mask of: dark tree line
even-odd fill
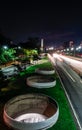
[[[33,49],[37,48],[38,50],[40,47],[40,41],[38,37],[29,37],[27,41],[28,42],[20,43],[18,44],[24,48]]]

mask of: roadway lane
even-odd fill
[[[66,93],[68,99],[70,103],[71,107],[73,111],[73,113],[75,117],[77,124],[77,130],[82,130],[82,81],[80,77],[64,62],[59,58],[54,58],[54,60],[51,56],[51,60],[53,64],[54,64],[58,74],[59,74],[61,80],[63,84],[64,89]]]
[[[56,64],[58,68],[58,70],[57,70],[59,74],[64,86],[66,91],[68,94],[70,100],[72,104],[77,116],[76,119],[79,120],[78,125],[79,125],[79,129],[82,130],[82,85],[81,81],[80,83],[81,79],[68,65],[63,62],[60,62],[59,60],[55,61],[58,62]],[[62,72],[62,76],[61,74]]]

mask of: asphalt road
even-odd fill
[[[69,65],[68,65],[60,59],[56,58],[53,59],[53,57],[51,60],[55,67],[57,72],[59,75],[60,79],[62,82],[62,84],[68,99],[71,107],[72,109],[72,111],[74,115],[77,126],[77,130],[82,130],[82,79],[71,69]]]

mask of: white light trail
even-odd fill
[[[75,68],[81,72],[82,72],[82,62],[71,58],[70,56],[70,58],[65,56],[59,55],[59,57],[60,57],[66,62],[70,65]]]
[[[68,76],[70,77],[73,82],[76,82],[72,76],[63,68],[63,69]]]

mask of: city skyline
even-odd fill
[[[16,1],[12,2],[10,1],[4,2],[3,0],[0,5],[0,18],[1,16],[0,23],[0,27],[4,35],[12,39],[12,41],[16,43],[23,42],[27,41],[28,37],[36,37],[43,38],[47,45],[52,45],[56,44],[61,45],[62,42],[70,40],[74,40],[78,45],[82,39],[82,20],[80,3],[73,3],[73,0],[72,2],[68,4],[60,2],[61,3],[55,3],[51,2],[43,3],[43,1],[34,2],[32,1],[24,2],[26,1],[20,2]]]

